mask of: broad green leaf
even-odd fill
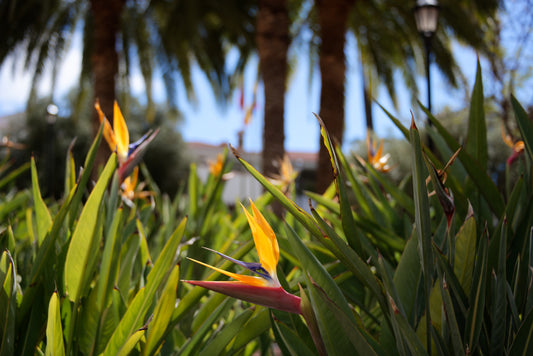
[[[33,155],[31,161],[32,191],[34,204],[36,217],[38,243],[40,246],[52,224],[52,219],[49,212],[47,207],[42,198],[39,186],[38,177],[34,157],[33,159]]]
[[[15,321],[17,305],[16,296],[16,276],[17,276],[13,259],[8,251],[4,251],[0,258],[0,283],[1,288],[0,301],[0,355],[10,355],[14,354],[15,344]]]
[[[98,229],[97,222],[99,218],[99,210],[105,190],[114,171],[117,163],[115,154],[112,154],[102,173],[88,199],[83,209],[71,239],[69,246],[65,263],[65,285],[69,299],[73,302],[78,302],[87,281],[87,268],[90,262],[91,256],[95,255],[94,249],[98,247],[99,236],[95,236]]]
[[[472,278],[472,272],[474,267],[476,252],[476,242],[477,238],[476,233],[476,224],[474,216],[470,215],[466,219],[456,236],[455,247],[455,256],[453,269],[458,280],[466,294],[469,295],[470,293]]]
[[[144,323],[147,312],[154,303],[155,295],[162,282],[168,275],[174,265],[179,244],[184,232],[187,219],[183,219],[172,235],[168,240],[154,264],[154,266],[147,277],[147,282],[145,288],[141,288],[137,293],[125,313],[110,339],[104,351],[104,355],[114,355],[122,348],[133,333]]]
[[[482,80],[482,72],[479,60],[478,58],[477,64],[476,77],[474,87],[472,92],[468,123],[468,128],[465,149],[480,165],[483,170],[486,171],[488,159],[487,140],[487,132],[485,120],[484,107],[483,87]]]
[[[177,264],[173,269],[164,288],[160,298],[155,307],[153,319],[148,327],[148,332],[146,343],[143,350],[143,355],[149,355],[154,354],[162,341],[162,339],[175,307],[177,297],[176,292],[179,280],[179,267]]]
[[[533,125],[528,115],[524,109],[514,96],[511,96],[511,101],[520,132],[530,159],[533,159]]]
[[[45,356],[60,356],[65,355],[65,350],[63,338],[63,333],[61,320],[60,305],[59,299],[57,291],[52,294],[52,296],[50,299],[48,310],[48,319],[46,329],[46,347]]]
[[[242,331],[243,327],[249,320],[253,313],[254,312],[250,309],[245,310],[220,330],[213,339],[211,339],[199,353],[200,356],[208,356],[222,354],[227,345]]]

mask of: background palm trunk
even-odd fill
[[[284,142],[285,137],[284,130],[284,105],[287,70],[287,53],[290,41],[289,34],[289,20],[286,0],[260,0],[256,26],[256,40],[259,57],[260,69],[264,86],[264,119],[262,165],[262,173],[267,176],[279,173],[279,166],[275,162],[285,155]]]
[[[90,0],[94,29],[92,42],[93,44],[93,50],[90,57],[93,82],[94,98],[99,100],[101,108],[112,124],[113,112],[113,103],[115,99],[115,83],[118,72],[118,56],[116,46],[117,35],[119,31],[120,23],[120,19],[125,0]],[[102,143],[97,156],[97,162],[96,167],[104,164],[109,151],[106,144]],[[93,108],[92,120],[93,134],[97,134],[100,123],[96,112]]]
[[[344,48],[348,14],[355,0],[316,0],[321,41],[319,56],[319,65],[321,76],[320,115],[333,139],[342,145],[344,126],[345,77],[346,68]],[[317,192],[323,192],[329,186],[333,179],[333,172],[327,150],[320,139],[320,147],[317,174]]]

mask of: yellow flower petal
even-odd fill
[[[115,100],[114,105],[114,113],[113,124],[117,147],[117,153],[119,158],[126,159],[128,154],[129,144],[129,134],[127,126],[123,116],[121,112],[117,102]]]
[[[110,148],[111,152],[117,150],[117,142],[115,136],[115,135],[111,126],[105,115],[101,109],[100,105],[98,100],[96,100],[95,107],[99,117],[100,123],[104,122],[104,124],[103,135]]]
[[[214,270],[237,280],[248,285],[261,287],[269,285],[267,281],[263,278],[259,277],[243,275],[238,274],[227,271],[221,269],[199,261],[191,258],[187,258],[190,260],[197,263]]]
[[[275,280],[277,280],[276,273],[276,268],[279,258],[279,248],[275,234],[270,226],[263,216],[255,206],[252,201],[250,201],[252,209],[253,216],[249,214],[247,210],[243,206],[243,208],[251,229],[259,259],[262,266],[270,275]]]

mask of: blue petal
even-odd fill
[[[128,156],[139,146],[144,142],[151,133],[153,131],[149,130],[148,132],[144,134],[141,138],[134,142],[129,144],[128,149]]]
[[[235,259],[223,254],[219,252],[206,247],[203,247],[203,248],[215,253],[216,253],[225,259],[226,259],[247,269],[260,276],[268,280],[272,280],[272,279],[268,272],[262,267],[260,263],[256,262],[246,262]]]

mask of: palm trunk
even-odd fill
[[[347,17],[354,0],[316,0],[321,41],[319,56],[319,65],[321,77],[320,115],[333,139],[341,145],[343,140],[344,122],[345,80],[345,70],[346,70],[344,49],[345,45],[345,36],[347,29]],[[330,185],[333,179],[333,172],[330,159],[327,150],[321,140],[317,173],[317,192],[323,192]]]
[[[262,163],[262,173],[268,177],[279,173],[279,166],[275,162],[282,159],[285,153],[284,144],[284,105],[287,70],[287,53],[290,41],[289,34],[289,22],[286,0],[260,0],[256,23],[256,39],[261,73],[264,86],[264,121]]]
[[[116,40],[119,29],[120,17],[125,0],[90,0],[93,17],[93,48],[90,59],[92,69],[94,98],[99,100],[101,108],[108,118],[112,121],[113,113],[113,103],[115,99],[115,83],[118,70],[118,57],[116,49]],[[97,157],[96,167],[104,163],[109,152],[104,142],[100,147]],[[93,134],[96,135],[100,124],[99,119],[95,110],[93,110],[92,119]]]

